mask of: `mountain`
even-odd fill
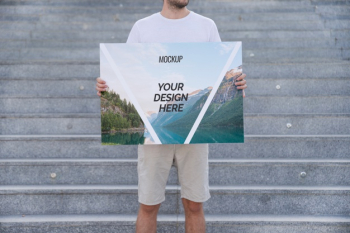
[[[146,111],[146,116],[150,123],[152,123],[157,117],[158,113],[153,111],[148,111],[147,113]]]
[[[143,122],[133,104],[125,99],[121,99],[119,95],[112,90],[109,90],[101,93],[100,101],[101,111],[101,130],[104,131],[116,130],[134,128],[144,128]]]
[[[242,74],[242,70],[240,65],[240,67],[227,71],[203,118],[199,126],[199,127],[222,126],[242,126],[243,118],[243,102],[242,91],[238,89],[235,84],[236,79]],[[208,92],[200,98],[193,106],[182,118],[167,125],[167,127],[189,127],[193,125],[210,93]]]
[[[236,97],[236,96],[238,89],[236,88],[235,81],[240,75],[242,73],[240,69],[232,69],[228,71],[227,71],[212,101],[212,103],[222,104]]]
[[[195,104],[193,104],[192,108],[188,111],[186,113],[183,117],[167,125],[167,127],[177,127],[192,128],[192,126],[197,118],[210,93],[212,91],[210,90],[199,98]]]

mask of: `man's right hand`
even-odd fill
[[[106,89],[108,86],[107,87],[106,82],[99,77],[95,80],[97,80],[96,87],[98,97],[99,96],[101,96],[101,91],[106,91]]]

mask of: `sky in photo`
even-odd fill
[[[158,112],[159,104],[165,104],[165,102],[153,102],[154,94],[171,93],[189,93],[199,89],[203,89],[214,85],[226,63],[236,43],[237,42],[204,42],[202,43],[122,43],[104,44],[113,59],[123,78],[126,82],[133,93],[144,112],[153,111]],[[101,78],[105,80],[108,86],[122,97],[130,101],[127,94],[124,90],[116,75],[101,51]],[[180,82],[184,83],[184,91],[159,91],[158,83],[178,83]],[[180,63],[159,63],[159,56],[184,56]],[[228,70],[235,68],[242,64],[242,47],[240,47]]]

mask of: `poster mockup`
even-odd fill
[[[230,42],[172,43],[100,43],[100,76],[108,86],[107,90],[101,93],[101,145],[164,144],[226,143],[244,143],[243,102],[242,90],[238,89],[235,83],[242,72],[242,45],[240,41]]]

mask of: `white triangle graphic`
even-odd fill
[[[188,135],[184,143],[185,144],[189,144],[200,123],[206,112],[209,106],[219,87],[225,74],[236,55],[238,51],[242,44],[241,42],[236,42],[236,44],[231,54],[221,72],[214,86],[199,114]]]
[[[105,56],[108,62],[124,89],[131,101],[135,107],[141,118],[146,126],[147,129],[150,133],[152,137],[155,142],[155,144],[162,144],[156,133],[153,128],[142,109],[137,100],[133,94],[130,89],[114,61],[104,44],[100,44],[100,48],[103,53]]]

